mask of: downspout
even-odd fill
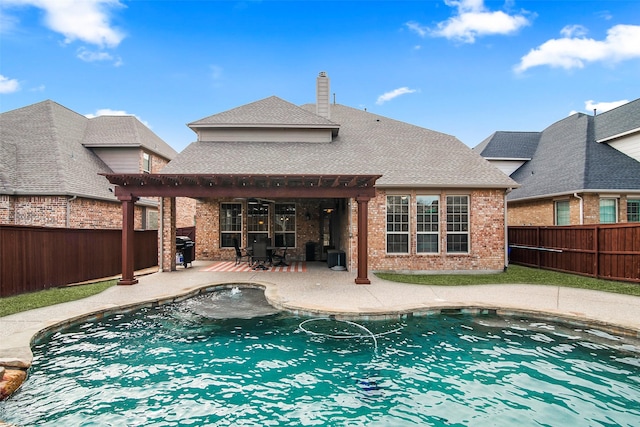
[[[582,197],[577,194],[579,193],[574,193],[573,196],[578,199],[580,200],[579,205],[580,209],[578,210],[580,211],[579,216],[580,225],[583,225],[583,215],[584,205],[584,201]]]
[[[66,215],[66,228],[70,228],[70,221],[71,209],[71,205],[70,207],[71,202],[77,199],[77,195],[75,195],[68,199],[67,198]]]
[[[508,227],[508,219],[507,198],[508,194],[512,191],[512,188],[508,188],[505,192],[504,197],[504,234],[505,238],[504,257],[504,271],[506,271],[508,267],[509,263],[509,250]]]

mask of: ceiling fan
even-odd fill
[[[251,197],[249,198],[237,197],[233,199],[235,200],[242,201],[246,201],[248,205],[249,204],[276,204],[275,200],[266,199],[262,198],[255,198]]]

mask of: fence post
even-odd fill
[[[538,225],[536,228],[536,247],[540,248],[542,245],[540,232],[540,228]],[[541,268],[541,255],[540,251],[536,251],[536,262],[537,268]]]
[[[600,229],[599,225],[595,225],[594,230],[594,263],[593,267],[594,269],[593,274],[595,278],[599,278],[600,277],[599,270],[599,257],[600,253],[599,248],[599,235]]]

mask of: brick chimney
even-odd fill
[[[317,114],[330,120],[330,88],[329,79],[325,71],[321,71],[317,77],[316,92],[316,114]]]

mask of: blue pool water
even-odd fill
[[[34,363],[27,381],[15,395],[0,404],[0,420],[23,426],[275,426],[279,425],[382,426],[640,426],[640,347],[638,342],[587,328],[569,327],[541,321],[485,315],[451,314],[409,318],[392,321],[347,322],[328,319],[313,319],[276,312],[265,303],[261,290],[252,289],[218,291],[177,303],[83,323],[42,339],[34,346]]]

